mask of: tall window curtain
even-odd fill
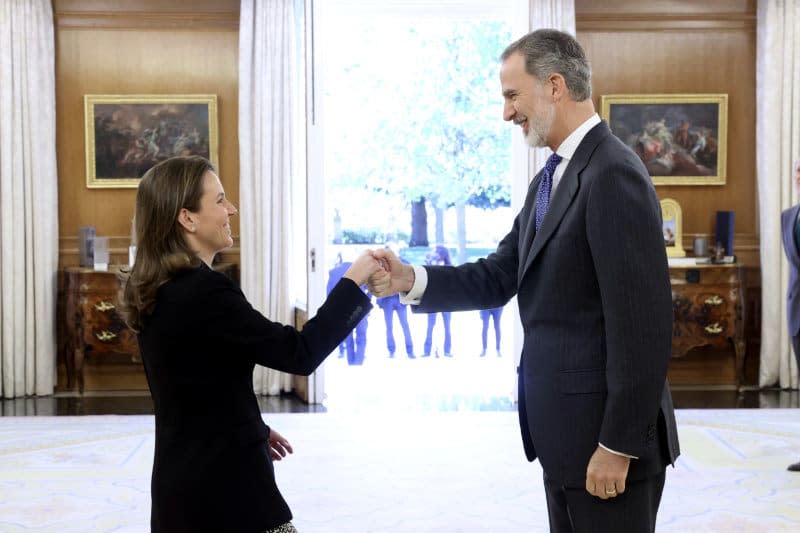
[[[289,230],[293,163],[296,100],[301,94],[295,82],[296,61],[294,8],[292,0],[241,0],[239,67],[240,218],[241,278],[242,289],[253,306],[271,320],[292,325],[294,318],[289,293],[290,234]],[[254,388],[256,393],[274,395],[292,388],[292,376],[258,366],[254,373]]]
[[[58,261],[58,229],[57,180],[55,145],[55,96],[54,31],[51,0],[7,0],[0,3],[0,138],[0,285],[0,398],[53,394],[56,364],[55,320],[56,280]]]
[[[563,31],[573,36],[576,36],[575,17],[575,7],[574,0],[530,0],[530,31],[547,28]],[[530,182],[535,174],[541,169],[552,152],[549,148],[534,148],[529,150],[529,163],[528,181]]]
[[[760,236],[760,257],[762,276],[762,317],[759,385],[763,387],[778,384],[783,388],[797,388],[797,370],[788,332],[786,310],[786,292],[788,276],[788,265],[782,247],[780,220],[781,211],[798,202],[792,182],[792,162],[800,156],[800,4],[792,0],[759,0],[757,10],[757,171]]]

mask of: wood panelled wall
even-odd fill
[[[114,262],[126,262],[135,190],[86,189],[83,94],[188,93],[218,94],[220,176],[230,198],[238,205],[238,0],[125,0],[53,0],[56,28],[57,140],[59,183],[60,266],[77,265],[77,227],[94,224],[99,235],[110,236]],[[735,211],[735,254],[749,267],[748,330],[755,337],[759,330],[760,277],[755,164],[755,104],[756,0],[576,0],[577,37],[586,50],[593,68],[594,101],[599,111],[602,94],[631,93],[725,93],[729,95],[727,183],[721,186],[657,186],[659,197],[677,199],[683,210],[684,246],[689,250],[695,236],[713,237],[716,210]],[[670,379],[690,383],[731,383],[733,374],[732,358],[703,354],[673,363]],[[222,259],[238,263],[238,219],[233,219],[235,246]],[[749,339],[749,369],[759,348]]]
[[[53,0],[56,34],[56,71],[57,141],[59,200],[60,267],[77,265],[77,231],[80,226],[94,225],[98,235],[109,236],[113,263],[126,263],[136,189],[87,189],[86,182],[83,98],[85,94],[216,94],[218,98],[219,146],[219,174],[228,197],[238,206],[238,46],[239,0],[195,0],[191,2],[175,0]],[[224,255],[223,260],[238,262],[238,221],[235,216],[231,224],[236,245]]]
[[[755,384],[760,343],[760,272],[755,159],[756,25],[756,0],[650,0],[643,2],[635,0],[576,0],[577,38],[585,48],[593,69],[593,98],[598,111],[603,94],[724,93],[729,97],[728,112],[727,183],[720,186],[656,186],[659,197],[676,199],[683,209],[683,245],[690,253],[694,237],[706,237],[713,244],[715,230],[715,213],[719,210],[733,211],[735,215],[734,251],[740,261],[748,266],[746,313],[746,329],[748,337],[746,383]],[[734,380],[733,351],[727,354],[700,349],[671,362],[670,379],[673,384],[731,384]]]
[[[83,94],[160,94],[217,93],[219,100],[220,176],[230,198],[238,205],[238,0],[200,0],[186,3],[179,0],[53,0],[56,23],[57,141],[59,184],[60,265],[65,266],[77,264],[77,227],[94,224],[99,235],[110,236],[114,260],[126,260],[135,189],[88,189],[85,183]],[[593,68],[595,105],[600,108],[600,95],[616,93],[725,93],[729,94],[728,173],[726,186],[658,186],[658,196],[676,198],[683,210],[684,245],[689,250],[695,236],[713,237],[716,210],[735,211],[735,253],[748,266],[759,266],[755,168],[755,0],[650,0],[646,2],[635,0],[576,0],[577,36],[587,52]],[[238,261],[238,220],[233,218],[233,231],[237,244],[223,259]]]
[[[61,265],[77,263],[77,228],[82,225],[95,225],[99,235],[111,236],[115,254],[126,258],[135,193],[133,189],[88,189],[85,184],[83,94],[148,94],[215,93],[219,99],[220,176],[230,198],[238,204],[238,0],[207,0],[188,2],[177,0],[53,0],[56,23],[57,134],[61,251]],[[695,236],[713,237],[716,210],[735,211],[735,253],[746,265],[759,266],[755,168],[755,0],[650,0],[646,2],[635,0],[576,0],[577,36],[587,52],[593,68],[595,105],[600,108],[600,95],[616,93],[725,93],[729,94],[728,173],[726,186],[658,186],[658,196],[675,198],[683,208],[684,246],[689,249]],[[238,219],[233,218],[234,237],[238,237]],[[238,247],[229,252],[238,258]]]
[[[683,217],[684,245],[690,252],[695,236],[709,237],[713,245],[716,210],[735,211],[735,253],[740,260],[749,266],[759,266],[755,164],[755,105],[756,23],[755,0],[649,0],[645,2],[630,0],[576,0],[577,37],[585,48],[593,69],[593,96],[596,106],[600,110],[600,97],[605,94],[725,93],[729,95],[728,117],[727,184],[719,186],[657,186],[657,195],[676,199],[682,207]]]

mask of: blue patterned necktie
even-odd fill
[[[535,219],[535,227],[538,232],[545,214],[547,212],[552,186],[552,180],[556,168],[563,158],[554,152],[546,162],[541,178],[536,202]]]

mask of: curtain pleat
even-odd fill
[[[297,54],[295,48],[295,24],[293,0],[241,0],[239,51],[239,99],[241,284],[243,291],[253,306],[271,320],[293,325],[293,311],[289,294],[290,226],[291,186],[294,169],[293,162],[296,100],[300,93],[295,81]],[[292,376],[258,366],[254,373],[254,388],[256,393],[273,395],[292,390]]]
[[[798,202],[792,181],[792,163],[800,156],[800,4],[791,0],[759,0],[757,8],[757,67],[756,71],[757,115],[756,142],[758,203],[760,235],[760,258],[762,278],[761,339],[759,385],[763,387],[777,385],[783,388],[797,388],[798,378],[795,359],[792,353],[787,323],[786,302],[786,291],[788,284],[788,265],[782,246],[780,219],[781,211]]]
[[[4,398],[53,394],[56,375],[55,305],[58,258],[58,222],[55,117],[55,59],[53,14],[50,0],[8,0],[0,3],[0,117],[0,206],[0,358],[0,396]]]

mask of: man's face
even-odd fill
[[[523,53],[515,52],[504,61],[500,70],[500,78],[504,101],[503,119],[521,126],[527,142],[531,147],[542,147],[548,145],[548,136],[551,130],[555,116],[555,106],[551,97],[551,85],[549,81],[541,82],[526,71]]]

